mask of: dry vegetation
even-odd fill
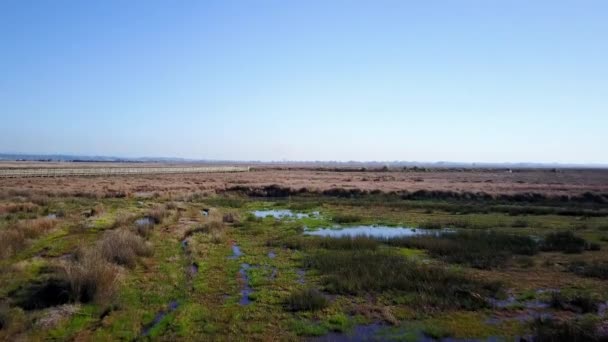
[[[73,195],[85,197],[120,197],[128,195],[143,196],[152,196],[165,193],[177,194],[200,193],[212,193],[239,186],[256,189],[275,184],[279,186],[295,190],[322,191],[334,189],[357,189],[365,191],[379,190],[383,192],[402,191],[414,192],[420,190],[462,192],[475,193],[482,192],[490,195],[532,193],[548,196],[578,196],[587,192],[603,194],[608,194],[608,170],[541,170],[527,169],[510,172],[506,170],[478,169],[411,169],[407,170],[399,169],[362,171],[357,169],[347,170],[336,170],[296,168],[287,168],[282,169],[259,167],[250,172],[240,173],[221,173],[186,175],[175,174],[103,177],[68,177],[44,178],[0,179],[0,188],[15,193],[47,193],[58,196]],[[26,163],[24,167],[40,166],[42,164]],[[82,163],[84,167],[95,167],[98,165]],[[0,168],[9,166],[1,163]],[[14,162],[9,167],[16,167]]]

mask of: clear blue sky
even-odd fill
[[[55,153],[126,156],[168,156],[217,159],[262,160],[358,160],[591,162],[608,163],[608,1],[544,1],[540,0],[300,1],[121,1],[4,0],[0,2],[0,152]]]

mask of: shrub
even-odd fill
[[[487,307],[488,303],[485,298],[496,294],[500,287],[495,284],[485,283],[468,278],[464,274],[439,267],[416,262],[397,254],[386,251],[375,251],[363,250],[359,251],[341,250],[326,251],[316,253],[304,259],[305,266],[317,269],[323,276],[322,281],[328,291],[334,293],[359,294],[370,292],[380,292],[393,291],[410,293],[425,304],[446,308],[474,309]]]
[[[119,229],[106,232],[100,242],[100,249],[104,259],[110,262],[129,267],[134,267],[138,256],[149,256],[152,252],[150,248],[141,237],[125,229]]]
[[[557,342],[561,341],[578,342],[596,341],[605,340],[605,336],[601,339],[603,337],[598,336],[597,321],[585,317],[569,321],[558,321],[553,319],[537,318],[531,324],[531,328],[534,341],[545,342]]]
[[[608,280],[608,262],[604,261],[596,261],[592,263],[582,262],[576,262],[569,264],[568,270],[580,276],[597,278],[605,280]]]
[[[587,243],[583,238],[576,236],[570,231],[560,232],[551,233],[547,234],[541,247],[542,251],[561,251],[565,253],[580,253],[584,251],[587,245]]]
[[[350,215],[346,214],[346,215],[341,214],[337,214],[332,217],[332,221],[333,221],[339,224],[345,224],[359,222],[361,219],[361,217],[356,215]]]
[[[553,292],[551,296],[550,303],[551,307],[556,309],[584,313],[595,313],[598,309],[598,303],[597,299],[590,294],[586,292],[576,292],[568,294],[560,292]]]
[[[298,290],[292,293],[285,301],[285,306],[287,310],[292,311],[315,311],[320,310],[328,306],[328,299],[317,290],[309,288],[302,290]]]

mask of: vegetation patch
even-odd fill
[[[450,270],[437,266],[428,265],[413,261],[396,253],[381,251],[370,251],[329,250],[317,252],[305,258],[304,262],[306,266],[316,269],[324,276],[322,280],[326,290],[332,293],[349,294],[363,294],[371,292],[387,292],[394,291],[415,294],[417,299],[423,304],[438,307],[472,309],[487,307],[488,303],[485,298],[496,295],[500,288],[498,284],[476,281],[459,272]]]
[[[323,309],[328,306],[328,300],[322,293],[317,290],[313,288],[307,288],[305,289],[293,291],[285,301],[285,306],[287,310],[292,311],[315,311]]]
[[[437,235],[429,235],[388,239],[385,244],[394,246],[423,249],[428,251],[431,256],[435,256],[452,263],[466,264],[476,268],[487,269],[505,266],[510,259],[512,255],[533,255],[537,253],[538,249],[537,243],[531,237],[495,232],[465,232],[461,231],[454,233],[445,233]]]
[[[600,249],[599,245],[589,243],[584,239],[575,235],[575,234],[570,231],[566,231],[547,234],[543,242],[541,247],[543,251],[560,251],[566,253],[581,253],[585,250],[598,250]]]

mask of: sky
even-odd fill
[[[424,0],[416,1],[354,0],[130,1],[2,0],[0,4],[0,153],[58,153],[128,157],[152,156],[231,160],[312,160],[608,163],[608,1],[510,0]]]

